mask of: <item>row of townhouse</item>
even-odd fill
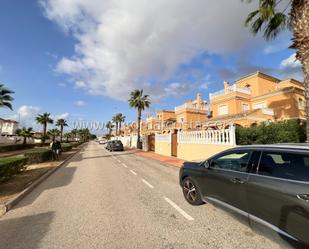
[[[188,101],[179,106],[177,106],[172,110],[162,110],[156,113],[154,117],[149,117],[141,122],[141,133],[144,139],[145,149],[146,150],[169,156],[176,156],[188,160],[201,159],[210,156],[227,148],[233,147],[236,143],[234,125],[245,126],[257,125],[266,121],[274,121],[290,119],[305,119],[305,106],[304,87],[302,83],[294,79],[281,80],[261,72],[256,72],[236,80],[234,84],[224,82],[222,90],[209,94],[209,103],[201,98],[201,94],[198,93],[195,100]],[[122,137],[127,146],[134,145],[132,138],[136,139],[137,127],[136,122],[135,124],[125,126],[122,132]]]
[[[156,113],[156,116],[149,117],[141,122],[141,133],[147,135],[152,134],[157,132],[161,133],[205,129],[216,129],[226,127],[232,124],[243,126],[248,126],[257,124],[267,121],[273,121],[289,119],[305,119],[305,105],[304,88],[303,83],[291,78],[282,80],[276,78],[259,71],[243,77],[239,79],[232,85],[224,81],[223,89],[219,91],[209,94],[209,103],[201,98],[201,93],[197,94],[196,100],[190,100],[179,106],[177,106],[172,110],[162,110]],[[137,132],[137,123],[125,127],[122,131],[123,135],[129,135]]]

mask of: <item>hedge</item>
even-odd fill
[[[72,150],[73,146],[72,144],[68,143],[63,143],[62,145],[61,143],[62,151],[65,152]]]
[[[37,148],[30,150],[25,153],[24,152],[24,156],[28,158],[28,164],[32,164],[39,163],[51,160],[52,158],[52,152],[50,149],[44,148]]]
[[[236,127],[236,141],[237,145],[260,144],[290,143],[300,143],[305,142],[306,136],[306,130],[305,132],[306,122],[299,120],[288,120],[284,121],[274,122],[268,123],[264,123],[258,126],[244,127]]]
[[[25,144],[27,145],[21,144],[10,144],[6,145],[0,146],[0,152],[5,152],[19,150],[25,149],[32,148],[36,146],[35,144]]]
[[[17,156],[13,157],[10,157],[0,158],[0,182],[10,179],[12,177],[17,174],[24,169],[24,167],[27,163],[27,158],[23,156]]]

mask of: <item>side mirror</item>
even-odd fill
[[[204,167],[207,169],[211,168],[210,167],[210,163],[207,159],[204,163]]]

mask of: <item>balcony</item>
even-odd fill
[[[263,114],[269,115],[273,116],[274,114],[274,113],[273,109],[269,108],[261,108]]]
[[[235,84],[233,85],[228,87],[222,90],[212,93],[209,94],[209,98],[211,99],[214,98],[228,94],[233,93],[243,93],[249,95],[251,95],[251,90],[248,88],[244,88],[240,87]]]
[[[186,103],[185,104],[175,107],[175,111],[177,111],[185,109],[192,110],[200,110],[205,111],[209,110],[207,108],[207,106],[199,106],[199,107],[194,104]]]

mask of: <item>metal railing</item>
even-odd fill
[[[188,103],[185,103],[185,104],[178,106],[175,107],[175,111],[181,110],[184,109],[199,110],[207,110],[207,106],[199,106]]]

